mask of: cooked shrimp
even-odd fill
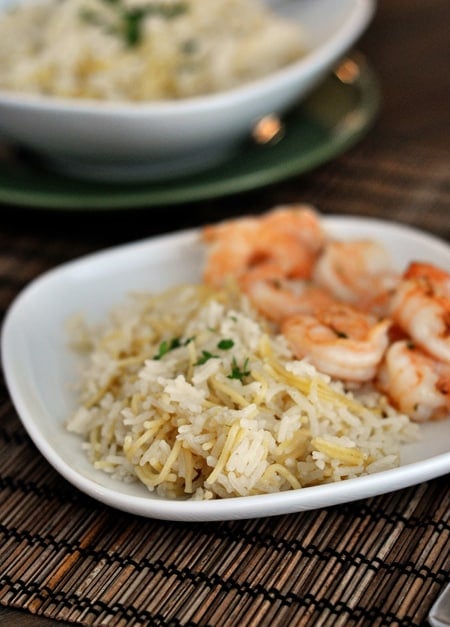
[[[227,276],[236,276],[241,273],[243,268],[247,267],[251,258],[251,243],[255,239],[258,227],[258,222],[256,218],[246,217],[220,223],[216,225],[207,225],[202,232],[203,239],[208,245],[203,274],[204,282],[220,288]]]
[[[375,317],[361,312],[349,305],[337,303],[321,311],[316,311],[315,315],[295,314],[282,322],[281,329],[297,358],[308,358],[318,370],[342,380],[357,382],[364,382],[373,379],[389,342],[388,335],[390,324],[388,319],[378,321]]]
[[[306,277],[311,275],[317,255],[326,239],[318,216],[314,210],[304,205],[295,205],[291,207],[278,207],[260,217],[244,217],[205,227],[202,233],[204,241],[209,245],[206,256],[203,277],[205,282],[220,287],[229,276],[237,278],[252,275],[256,278],[261,278],[261,273],[272,278]]]
[[[269,233],[276,231],[281,233],[294,234],[299,244],[314,252],[318,252],[322,249],[326,239],[326,235],[319,215],[313,207],[305,204],[294,204],[292,205],[281,205],[276,207],[264,215],[262,221],[266,231]]]
[[[388,396],[395,407],[400,411],[409,415],[413,421],[421,422],[445,418],[450,415],[450,366],[434,359],[415,346],[410,341],[402,340],[394,343],[387,350],[377,378],[377,384],[380,390]]]
[[[391,293],[398,281],[398,275],[394,272],[390,257],[386,249],[379,243],[366,239],[349,241],[329,241],[326,245],[317,262],[313,276],[314,280],[320,285],[330,291],[338,299],[356,305],[360,309],[380,315],[386,315]]]
[[[287,279],[267,278],[262,277],[257,279],[253,276],[242,278],[240,285],[241,289],[245,292],[256,309],[272,321],[278,323],[296,313],[313,314],[318,310],[323,310],[335,302],[331,295],[322,288],[307,280],[296,279],[292,280]]]
[[[436,359],[450,364],[450,274],[442,269],[428,263],[415,262],[410,264],[391,301],[391,315],[395,323],[419,346]]]

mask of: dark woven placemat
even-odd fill
[[[418,626],[426,624],[427,612],[449,578],[449,492],[448,477],[360,502],[291,515],[233,522],[184,524],[144,519],[109,509],[83,495],[57,475],[31,443],[11,404],[4,381],[0,381],[0,604],[62,621],[93,625],[259,625],[319,625]],[[443,169],[444,157],[411,141],[410,150],[399,152],[395,139],[379,138],[375,132],[354,150],[305,178],[300,177],[244,196],[197,204],[184,208],[176,223],[177,229],[247,212],[259,212],[281,202],[310,201],[323,212],[370,216],[407,223],[450,240],[449,169]],[[6,208],[0,218],[0,315],[4,314],[15,295],[36,276],[61,262],[99,248],[175,229],[170,211],[142,211],[96,216],[60,215]]]

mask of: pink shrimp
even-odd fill
[[[352,304],[365,311],[369,311],[378,315],[386,315],[391,293],[398,282],[398,275],[393,271],[390,257],[386,249],[379,243],[365,239],[348,241],[329,241],[326,245],[317,262],[313,276],[315,281],[330,292],[337,299]]]
[[[312,208],[304,205],[295,205],[291,207],[280,206],[260,217],[246,217],[225,221],[216,225],[210,225],[204,228],[202,234],[204,240],[209,246],[206,255],[203,277],[205,282],[218,287],[230,276],[238,279],[242,276],[260,278],[263,272],[265,277],[278,278],[306,277],[311,275],[318,253],[326,239],[318,216]]]
[[[331,295],[322,288],[307,280],[297,279],[280,279],[276,277],[270,278],[256,278],[252,275],[243,278],[240,282],[240,287],[248,296],[255,308],[273,322],[279,323],[296,313],[313,314],[318,310],[323,310],[335,302]]]
[[[417,422],[436,420],[449,417],[450,413],[450,366],[444,363],[434,359],[408,340],[400,340],[392,344],[387,350],[377,376],[377,387],[386,394],[396,408],[400,411],[409,415],[411,419]]]
[[[395,323],[420,347],[436,359],[450,364],[450,273],[429,263],[414,262],[410,264],[394,294],[391,301],[391,315]]]
[[[317,253],[322,249],[326,239],[326,235],[319,214],[312,206],[304,204],[296,204],[292,205],[280,205],[265,214],[262,221],[265,228],[268,233],[278,232],[288,234],[295,234],[296,239],[300,245],[305,247],[309,250]]]
[[[208,245],[203,274],[204,282],[220,288],[226,278],[230,276],[237,276],[249,265],[251,258],[251,246],[249,242],[254,241],[258,228],[258,220],[251,216],[204,227],[202,234],[203,239]]]
[[[281,324],[281,330],[288,341],[296,358],[308,358],[318,370],[340,379],[355,382],[365,382],[373,379],[389,342],[388,333],[391,322],[387,319],[379,321],[374,317],[364,313],[347,304],[337,303],[323,310],[316,311],[314,315],[302,314],[295,314],[285,319]]]

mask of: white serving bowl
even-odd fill
[[[258,120],[270,113],[281,114],[308,94],[361,35],[373,16],[375,0],[266,0],[273,9],[301,24],[306,54],[296,62],[265,77],[224,92],[178,100],[141,103],[111,102],[61,98],[0,91],[0,131],[5,138],[34,152],[52,167],[80,177],[107,181],[144,180],[173,177],[205,169],[228,158],[249,134]],[[12,0],[0,0],[0,11],[12,5]]]

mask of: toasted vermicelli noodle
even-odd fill
[[[349,392],[342,384],[319,372],[307,361],[294,359],[283,337],[274,333],[268,323],[255,314],[245,297],[229,288],[218,291],[203,285],[188,284],[171,289],[161,294],[132,294],[112,311],[104,323],[89,328],[83,320],[73,320],[70,333],[74,344],[84,354],[79,383],[80,405],[67,422],[67,429],[83,436],[87,453],[95,467],[123,480],[140,482],[163,497],[205,499],[269,493],[342,480],[398,466],[400,444],[418,438],[417,428],[408,417],[393,410],[384,397],[371,391]]]

